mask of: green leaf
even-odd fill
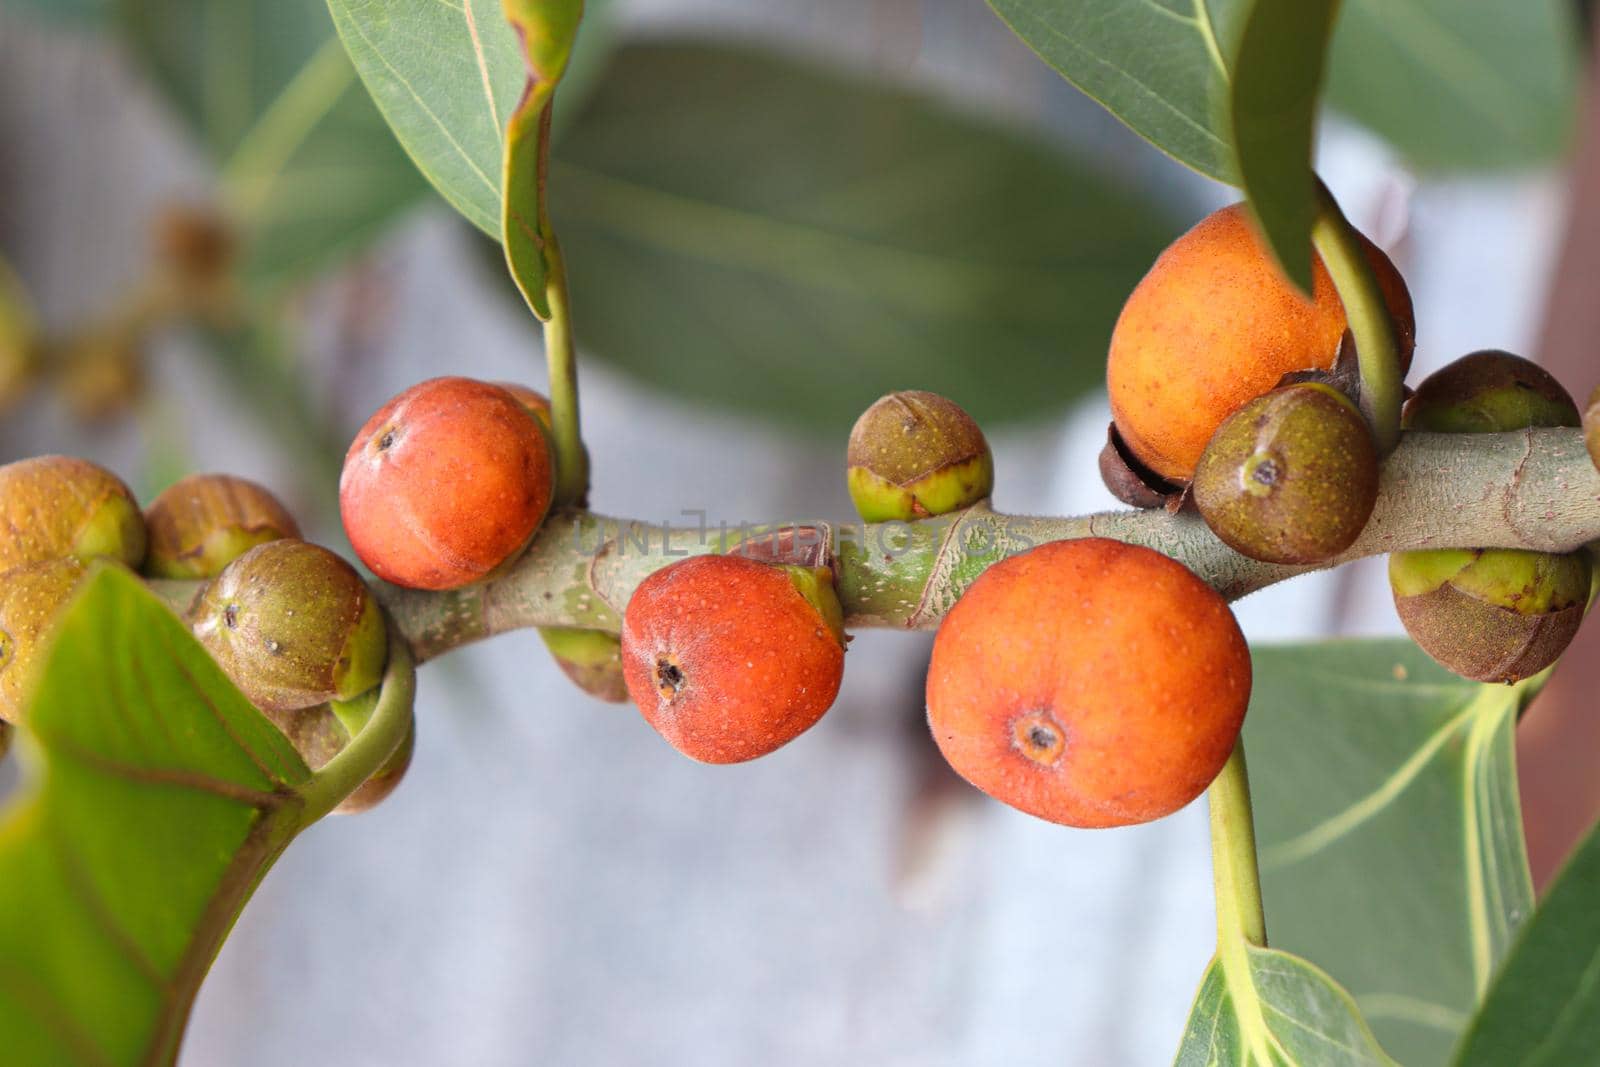
[[[270,286],[309,272],[362,245],[418,199],[425,189],[356,78],[334,36],[321,0],[115,0],[122,31],[223,172],[224,205],[244,235],[242,270],[251,285]]]
[[[1227,129],[1229,69],[1252,0],[989,0],[990,6],[1045,62],[1158,148],[1201,173],[1227,183],[1238,184],[1236,159]]]
[[[1600,829],[1597,825],[1577,848],[1546,894],[1532,920],[1524,926],[1485,1001],[1466,1033],[1456,1061],[1462,1067],[1504,1067],[1508,1065],[1561,1065],[1593,1062],[1600,1047],[1600,888]]]
[[[301,826],[305,806],[296,792],[310,780],[309,771],[281,734],[235,690],[182,624],[127,572],[107,567],[94,577],[64,619],[20,737],[22,754],[30,757],[31,787],[0,816],[0,1025],[7,1063],[171,1063],[195,992],[238,912],[259,880]]]
[[[1281,951],[1244,946],[1248,974],[1235,978],[1220,960],[1214,960],[1206,972],[1175,1061],[1178,1067],[1209,1067],[1226,1064],[1307,1067],[1389,1065],[1394,1063],[1378,1044],[1353,1001],[1330,977],[1306,961]]]
[[[516,109],[525,85],[526,67],[516,37],[502,10],[502,0],[462,0],[455,2],[400,0],[327,0],[341,39],[378,107],[417,166],[449,202],[475,225],[498,240],[501,220],[501,182],[505,126]]]
[[[527,83],[528,65],[501,0],[326,0],[340,36],[370,94],[416,166],[450,204],[485,233],[499,241],[502,230],[502,187],[506,127],[517,110]],[[563,102],[575,105],[590,88],[612,42],[607,14],[614,0],[588,0],[579,46],[567,61]],[[557,109],[553,127],[559,135],[567,108]],[[574,9],[573,0],[560,0],[556,7]],[[529,0],[511,0],[514,7],[525,6]]]
[[[410,730],[415,676],[407,647],[395,640],[376,710],[358,735],[314,776],[275,726],[242,697],[178,618],[129,571],[106,565],[91,575],[61,618],[18,736],[27,771],[25,787],[0,814],[0,1026],[7,1064],[172,1064],[197,990],[238,914],[268,869],[298,832],[334,808],[392,755]]]
[[[1516,787],[1513,734],[1516,716],[1533,687],[1478,686],[1445,672],[1405,641],[1364,641],[1254,650],[1255,684],[1245,735],[1250,757],[1268,935],[1272,946],[1314,961],[1352,994],[1386,1050],[1409,1067],[1443,1063],[1533,903]]]
[[[947,394],[988,423],[1056,412],[1103,382],[1104,352],[1114,320],[1128,292],[1178,228],[1159,205],[1041,144],[913,93],[865,82],[769,52],[682,42],[626,46],[556,150],[549,195],[572,280],[579,346],[656,386],[694,400],[816,429],[844,427],[881,394],[913,385]]]
[[[504,0],[507,21],[513,28],[524,56],[525,78],[523,94],[507,125],[502,173],[504,191],[500,234],[511,275],[533,311],[543,321],[551,318],[551,309],[546,289],[551,270],[545,250],[555,239],[546,213],[545,200],[551,115],[546,111],[571,55],[583,9],[583,0]]]
[[[1325,55],[1339,5],[1338,0],[1254,0],[1243,28],[1236,55],[1230,101],[1231,126],[1241,184],[1254,217],[1288,278],[1309,295],[1312,287],[1311,226],[1317,210],[1316,181],[1312,165],[1313,143]]]
[[[1501,3],[1463,3],[1458,0],[1345,0],[1329,61],[1328,99],[1334,106],[1388,139],[1415,167],[1436,171],[1524,168],[1560,155],[1571,139],[1579,89],[1583,35],[1571,0],[1518,0]]]

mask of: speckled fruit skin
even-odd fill
[[[137,568],[143,560],[148,542],[142,514],[132,493],[116,475],[89,461],[67,456],[41,456],[0,466],[0,574],[18,566],[71,556],[84,560],[107,557]]]
[[[1185,484],[1216,427],[1243,403],[1275,387],[1287,372],[1333,367],[1346,326],[1346,317],[1325,267],[1313,256],[1313,300],[1309,301],[1282,276],[1240,203],[1214,212],[1167,248],[1127,300],[1112,334],[1106,375],[1114,420],[1127,447],[1146,465],[1166,479]],[[1399,335],[1402,364],[1409,366],[1415,331],[1412,303],[1402,278],[1381,250],[1362,239]]]
[[[240,691],[260,709],[276,712],[291,711],[333,700],[357,697],[379,684],[387,653],[386,624],[380,607],[354,569],[331,551],[302,541],[283,539],[258,546],[228,565],[205,589],[191,611],[191,629]]]
[[[751,760],[776,750],[814,725],[833,703],[842,680],[844,648],[822,615],[781,568],[734,556],[696,556],[677,562],[651,574],[639,585],[626,608],[622,633],[623,670],[628,691],[650,725],[683,754],[705,763],[726,764]]]
[[[76,558],[68,557],[29,564],[10,570],[0,580],[0,720],[20,723],[42,650],[56,621],[76,590],[87,569]]]
[[[1303,382],[1281,387],[1246,403],[1222,423],[1197,464],[1192,492],[1196,506],[1216,536],[1238,552],[1263,562],[1306,564],[1328,560],[1349,548],[1364,529],[1376,502],[1380,466],[1369,426],[1352,401],[1339,391],[1322,383]]]
[[[1529,427],[1577,427],[1581,418],[1573,398],[1549,372],[1526,358],[1499,350],[1481,350],[1459,358],[1425,378],[1404,406],[1403,424],[1407,429],[1455,433],[1494,433]]]
[[[1048,543],[989,568],[958,601],[938,630],[927,682],[928,717],[934,738],[951,766],[978,789],[1024,812],[1067,826],[1097,828],[1149,822],[1183,808],[1206,788],[1227,761],[1243,722],[1251,688],[1251,663],[1245,641],[1224,598],[1180,564],[1154,551],[1105,539],[1094,538]]]
[[[516,555],[535,534],[550,504],[553,476],[551,452],[536,418],[502,387],[463,378],[437,378],[409,388],[380,409],[359,432],[346,457],[340,485],[341,516],[356,553],[377,576],[402,586],[434,590],[453,589],[484,579]]]
[[[284,538],[300,539],[301,532],[294,518],[269,490],[250,480],[224,474],[200,474],[186,477],[159,494],[144,511],[149,537],[149,548],[143,571],[150,577],[170,579],[199,579],[215,577],[232,561],[257,545]]]
[[[868,522],[907,521],[944,514],[972,506],[992,493],[994,477],[992,453],[979,427],[963,408],[945,397],[926,391],[899,391],[879,399],[859,417],[850,434],[847,450],[847,486],[860,516]]]

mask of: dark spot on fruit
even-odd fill
[[[237,604],[229,604],[224,608],[223,615],[223,620],[226,627],[231,630],[237,629],[239,608]]]
[[[670,701],[674,699],[683,687],[686,679],[682,670],[676,662],[666,656],[658,659],[655,671],[658,690],[663,699]]]
[[[1277,460],[1269,458],[1262,461],[1254,467],[1251,476],[1256,482],[1268,487],[1275,486],[1283,474]]]

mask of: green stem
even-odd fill
[[[389,658],[376,707],[365,726],[342,751],[317,772],[302,793],[306,806],[304,818],[307,825],[329,813],[358,788],[389,759],[404,741],[411,724],[415,692],[415,665],[409,647],[390,622]]]
[[[1328,270],[1346,314],[1347,323],[1355,341],[1361,382],[1360,405],[1372,428],[1380,455],[1387,455],[1399,442],[1401,405],[1403,398],[1401,364],[1397,337],[1381,289],[1356,230],[1351,226],[1329,191],[1318,182],[1319,208],[1312,230],[1313,245]]]
[[[543,325],[549,378],[552,434],[555,446],[556,482],[554,501],[557,506],[581,506],[585,501],[588,489],[588,459],[581,437],[575,348],[571,328],[570,306],[565,265],[559,245],[552,234],[548,239],[546,254],[548,269],[547,296],[551,315]]]
[[[546,296],[550,316],[543,324],[550,396],[552,435],[555,444],[556,480],[554,500],[555,506],[583,506],[588,492],[588,459],[581,438],[575,344],[571,324],[571,306],[564,258],[548,214],[546,196],[553,102],[546,104],[540,116],[538,154],[538,224],[546,267]]]
[[[1226,964],[1230,949],[1242,951],[1246,944],[1264,948],[1267,943],[1250,790],[1242,737],[1236,744],[1225,766],[1208,790],[1219,945]]]

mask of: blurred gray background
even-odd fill
[[[422,672],[417,760],[400,791],[373,814],[313,826],[267,877],[202,990],[182,1062],[191,1067],[280,1064],[893,1065],[1143,1065],[1169,1062],[1214,938],[1204,804],[1140,829],[1088,833],[1049,826],[982,798],[943,771],[920,719],[927,637],[865,632],[851,645],[844,694],[820,726],[772,757],[736,768],[701,767],[675,755],[629,708],[596,704],[566,683],[531,633],[464,650]],[[165,202],[206,196],[209,172],[128,58],[91,36],[0,12],[0,246],[35,292],[45,321],[66,324],[113,299],[145,262],[148,217]],[[1189,220],[1230,197],[1169,162],[1061,84],[976,0],[916,3],[638,0],[622,5],[627,22],[654,30],[696,27],[826,49],[849,64],[892,73],[1082,145],[1120,179],[1157,192]],[[1418,309],[1418,371],[1487,345],[1530,349],[1562,217],[1562,186],[1554,174],[1419,183],[1372,137],[1334,120],[1324,128],[1321,169],[1356,223],[1389,249],[1409,278]],[[485,278],[484,257],[466,228],[434,199],[357,262],[301,295],[318,401],[346,434],[391,393],[437,372],[543,381],[532,321]],[[581,367],[596,509],[662,521],[699,507],[716,517],[848,516],[841,463],[847,425],[823,444],[660,396],[594,360]],[[107,463],[146,493],[183,462],[250,476],[282,490],[318,538],[339,546],[332,484],[309,479],[278,433],[230,401],[229,387],[190,341],[174,335],[151,350],[149,402],[132,418],[88,429],[43,395],[0,422],[0,462],[43,452],[77,452]],[[1099,396],[1063,420],[994,434],[1000,508],[1067,514],[1113,506],[1095,474],[1107,413]],[[1253,638],[1398,632],[1380,562],[1282,585],[1238,605]],[[14,782],[14,760],[0,770],[0,792]]]

